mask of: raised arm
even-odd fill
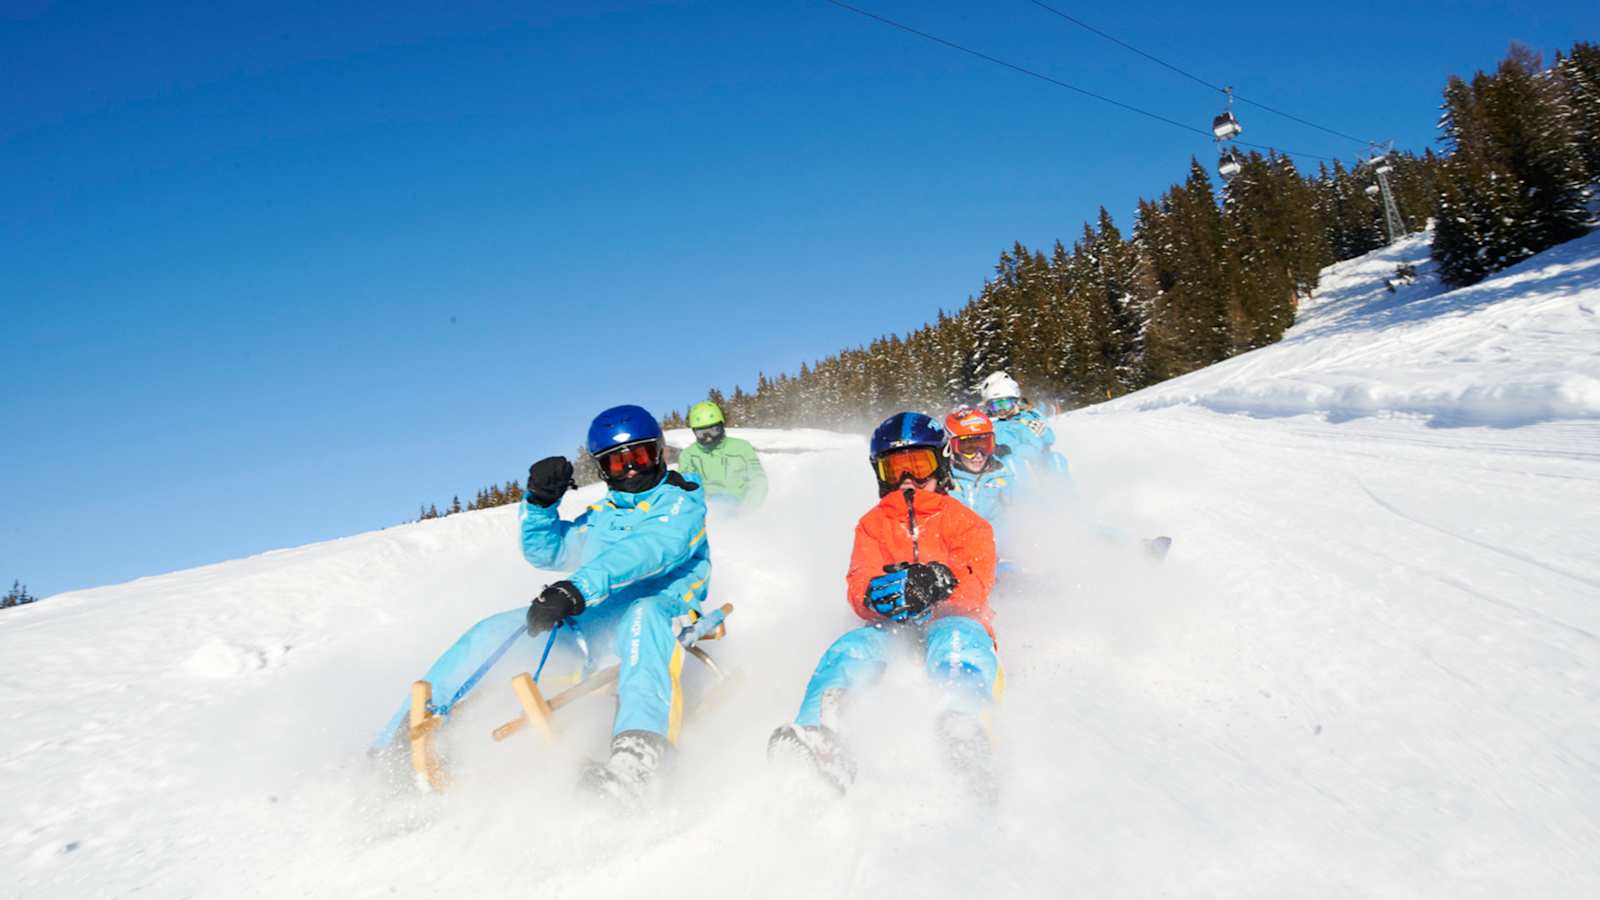
[[[525,559],[533,566],[548,569],[569,567],[579,556],[587,535],[588,511],[572,522],[560,520],[557,503],[545,508],[524,497],[519,515],[522,551]]]

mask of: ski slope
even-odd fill
[[[29,897],[950,897],[1600,897],[1600,233],[1548,252],[1467,291],[1443,292],[1429,270],[1422,237],[1332,268],[1284,342],[1054,422],[1077,479],[1077,498],[1030,517],[1028,544],[1007,550],[1026,571],[995,604],[1009,686],[995,722],[1004,764],[1004,797],[993,815],[969,809],[932,747],[927,686],[901,668],[861,704],[853,736],[864,774],[844,801],[815,797],[766,765],[765,736],[793,713],[816,656],[853,619],[841,592],[853,521],[875,498],[862,435],[734,430],[767,452],[773,495],[759,515],[712,521],[713,599],[738,605],[716,657],[740,677],[689,725],[652,813],[613,819],[572,790],[580,761],[603,747],[610,709],[602,699],[573,708],[566,742],[545,750],[526,737],[496,746],[486,732],[516,710],[501,669],[447,735],[458,788],[427,797],[368,762],[365,745],[430,660],[479,617],[524,604],[552,576],[520,559],[513,508],[476,512],[53,598],[0,615],[0,896]],[[1174,534],[1173,556],[1154,566],[1130,547],[1134,536]],[[1402,260],[1418,265],[1420,279],[1391,293],[1382,284]]]

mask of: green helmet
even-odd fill
[[[690,408],[688,416],[688,424],[693,429],[703,428],[717,424],[724,423],[724,416],[717,404],[711,401],[704,401],[695,404]]]

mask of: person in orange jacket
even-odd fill
[[[959,768],[980,778],[973,783],[986,795],[992,793],[988,731],[982,717],[1004,684],[992,629],[988,595],[994,581],[997,554],[990,524],[947,492],[950,478],[943,428],[926,414],[904,412],[886,419],[872,435],[871,458],[879,484],[880,502],[858,521],[846,585],[851,608],[868,624],[845,633],[827,649],[812,676],[795,722],[779,727],[768,740],[769,755],[803,758],[842,793],[854,779],[855,769],[839,738],[839,707],[849,692],[879,679],[897,646],[916,646],[930,677],[945,688],[946,705],[939,718],[939,731]]]

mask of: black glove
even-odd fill
[[[924,564],[918,563],[907,566],[907,578],[905,590],[906,601],[908,605],[922,609],[927,609],[945,601],[952,593],[958,582],[951,570],[942,563],[937,561]]]
[[[576,488],[573,476],[573,465],[564,457],[554,456],[540,460],[530,466],[526,494],[530,502],[542,507],[548,508],[558,502],[569,488]]]
[[[550,629],[563,619],[581,614],[586,607],[585,599],[572,582],[564,580],[546,586],[531,604],[527,614],[527,629],[530,634],[537,634]]]

